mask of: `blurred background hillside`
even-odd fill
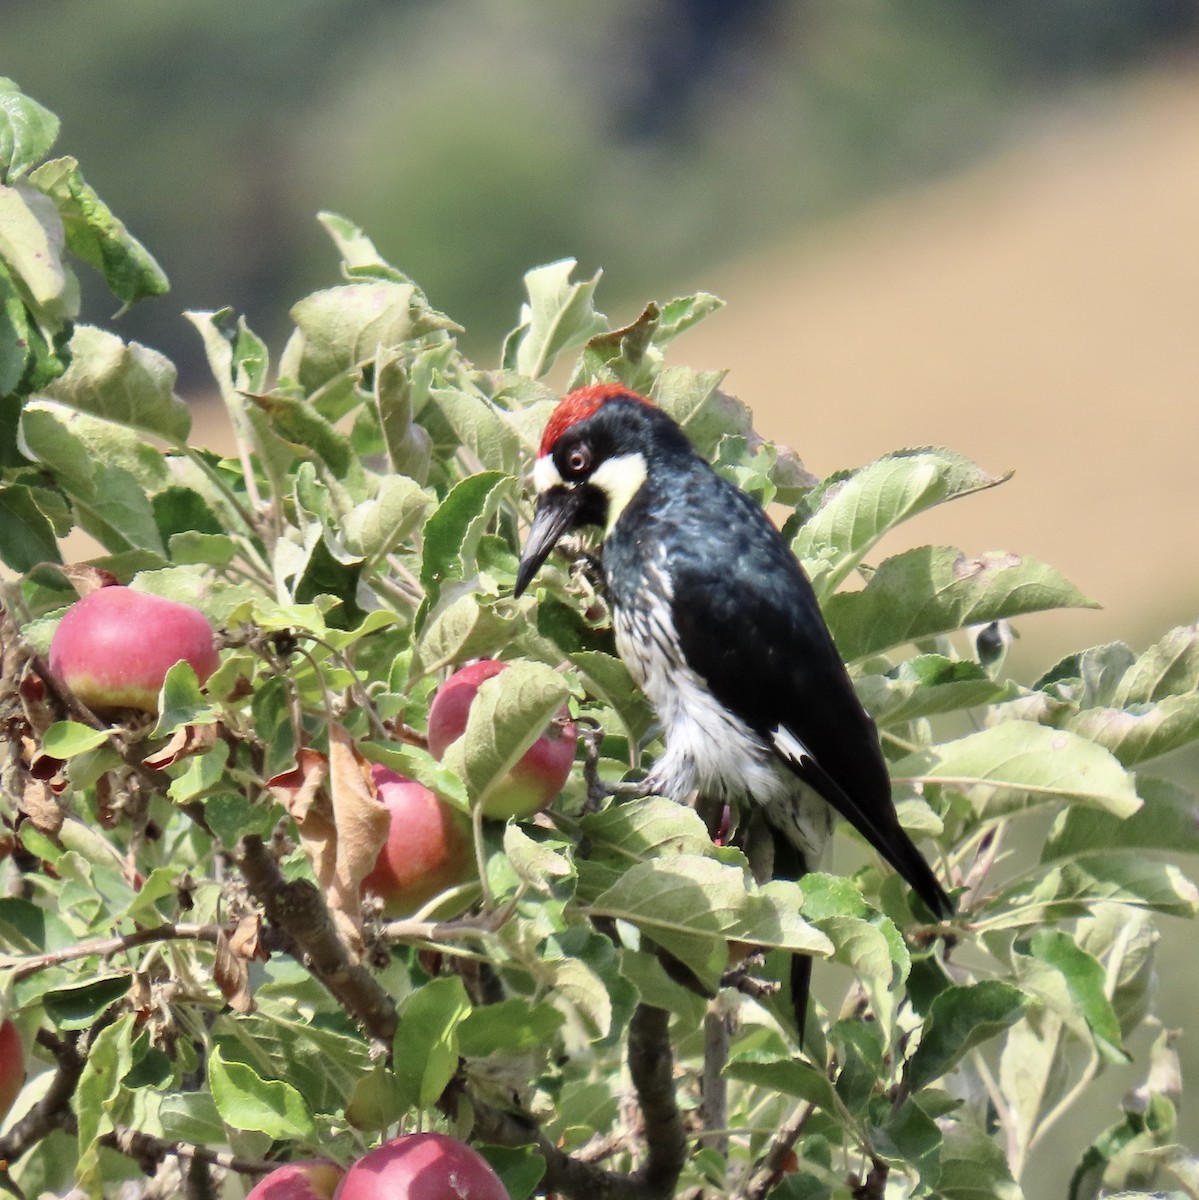
[[[793,444],[816,475],[860,463],[897,446],[943,442],[1013,482],[901,531],[905,539],[1026,552],[1055,564],[1106,607],[1101,612],[1028,619],[1016,652],[1027,677],[1067,650],[1120,636],[1139,649],[1169,626],[1199,617],[1199,489],[1193,464],[1199,422],[1199,0],[612,0],[603,6],[530,0],[257,0],[240,6],[217,0],[6,0],[0,70],[63,118],[59,152],[77,155],[89,181],[167,269],[173,292],[114,319],[108,294],[84,280],[88,318],[167,352],[181,367],[181,391],[199,403],[208,394],[198,339],[179,312],[233,305],[278,349],[293,301],[334,278],[334,255],[313,214],[326,207],[351,217],[467,331],[467,349],[488,366],[518,311],[524,269],[566,255],[606,272],[599,305],[618,321],[634,317],[644,301],[701,289],[722,295],[730,306],[678,344],[672,361],[729,369],[728,387],[753,406],[762,432]],[[1067,1128],[1025,1181],[1031,1200],[1065,1195],[1064,1178],[1082,1150]],[[1137,1077],[1131,1072],[1095,1098],[1109,1107]],[[1182,995],[1164,1006],[1182,1022],[1194,1005]],[[1192,1088],[1199,1079],[1199,1047],[1187,1053]],[[1194,931],[1176,952],[1194,962]]]

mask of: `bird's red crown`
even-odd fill
[[[607,383],[592,385],[575,390],[560,401],[552,414],[543,434],[539,453],[543,456],[550,453],[561,436],[573,425],[592,416],[602,405],[615,398],[626,398],[636,400],[647,405],[652,405],[651,401],[620,384]]]

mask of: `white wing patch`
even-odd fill
[[[799,738],[788,728],[780,725],[771,733],[772,743],[775,750],[781,757],[790,762],[797,768],[801,766],[804,760],[815,762],[816,758]]]

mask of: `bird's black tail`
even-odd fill
[[[937,919],[944,920],[952,916],[955,910],[951,900],[927,862],[898,822],[888,795],[886,806],[870,813],[849,796],[841,786],[813,759],[805,757],[799,765],[793,765],[793,769],[863,835],[870,844],[899,874],[916,893]]]

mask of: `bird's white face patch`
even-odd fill
[[[603,491],[608,500],[608,516],[607,531],[611,531],[618,518],[647,479],[647,468],[644,456],[639,451],[627,454],[614,456],[601,463],[591,474],[589,482]]]
[[[533,479],[535,491],[538,495],[564,483],[551,455],[546,454],[537,458],[533,471]]]

